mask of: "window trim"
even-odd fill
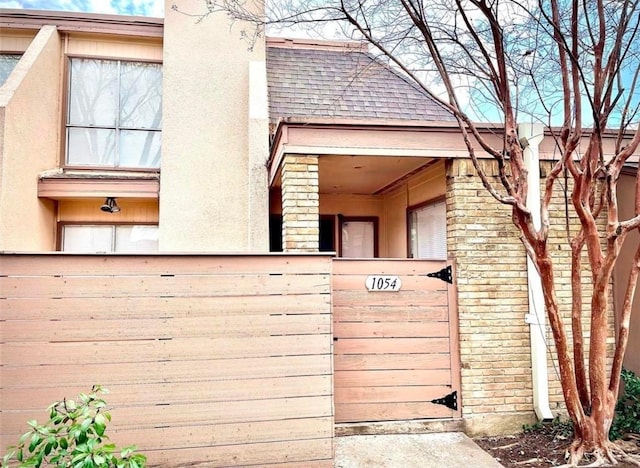
[[[342,227],[345,222],[373,222],[374,230],[374,254],[373,258],[379,258],[379,216],[344,216],[340,214],[338,216],[338,256],[342,258],[343,254],[343,248]]]
[[[164,67],[164,62],[160,60],[130,57],[103,55],[92,55],[65,53],[64,57],[62,83],[62,93],[63,105],[60,110],[61,114],[60,125],[60,135],[64,135],[64,138],[60,138],[60,143],[59,166],[65,169],[74,170],[102,171],[106,170],[113,171],[159,173],[161,167],[155,168],[125,167],[112,166],[74,165],[67,164],[68,139],[67,128],[112,128],[110,127],[92,127],[72,126],[68,125],[69,116],[70,94],[70,87],[71,83],[70,78],[72,59],[82,59],[127,62],[157,64]],[[125,128],[125,130],[143,130],[138,128]],[[158,130],[151,130],[162,133],[162,127]]]
[[[412,246],[411,241],[411,212],[425,207],[430,205],[434,205],[441,202],[445,203],[445,228],[447,228],[447,235],[448,233],[448,227],[446,224],[446,195],[441,195],[422,202],[413,205],[407,206],[406,211],[405,220],[406,218],[406,246],[407,244],[406,254],[408,259],[413,259],[411,249]],[[448,246],[447,246],[447,259],[449,255]]]

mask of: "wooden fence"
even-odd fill
[[[29,419],[47,420],[46,405],[55,400],[72,397],[98,383],[111,390],[107,398],[114,419],[106,431],[117,445],[136,444],[148,457],[150,466],[285,466],[332,467],[333,415],[332,351],[330,282],[331,258],[327,256],[264,255],[258,256],[155,255],[149,256],[34,254],[0,254],[0,451],[16,441]]]

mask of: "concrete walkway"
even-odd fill
[[[343,436],[335,438],[335,468],[499,468],[503,467],[462,432],[450,432],[448,433]]]

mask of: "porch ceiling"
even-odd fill
[[[319,187],[320,193],[338,194],[342,193],[355,194],[364,194],[368,195],[378,193],[419,168],[430,162],[431,158],[415,157],[349,156],[336,156],[328,155],[319,157]]]
[[[325,194],[349,194],[370,195],[379,193],[392,186],[393,184],[433,161],[434,158],[397,156],[369,156],[321,155],[319,159],[319,192]],[[274,186],[279,188],[281,175],[278,173]]]

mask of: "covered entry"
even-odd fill
[[[445,261],[387,259],[374,260],[333,259],[332,289],[334,326],[334,390],[336,423],[439,418],[451,418],[460,416],[458,347],[455,314],[455,297],[452,285],[446,281],[450,272]]]

